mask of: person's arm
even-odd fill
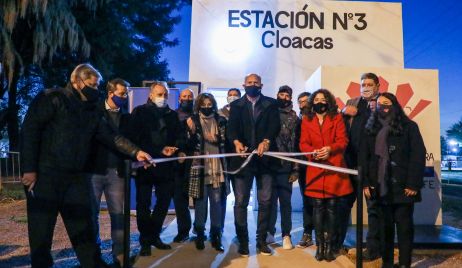
[[[339,153],[343,154],[348,144],[348,137],[346,131],[345,123],[341,117],[340,116],[336,117],[334,122],[336,123],[334,141],[335,142],[330,145],[331,151],[330,149],[330,154],[335,154]]]
[[[312,143],[311,137],[309,133],[309,123],[307,118],[303,118],[301,124],[301,130],[299,147],[301,152],[313,152],[315,149]]]
[[[418,126],[416,123],[412,122],[409,127],[408,141],[410,145],[409,160],[408,167],[406,184],[406,188],[416,191],[420,190],[424,186],[423,180],[426,161],[426,149]]]
[[[37,175],[40,149],[43,130],[52,119],[56,112],[58,101],[57,97],[50,95],[48,95],[44,92],[40,92],[31,103],[27,112],[22,126],[21,133],[20,153],[21,161],[22,176],[21,180],[24,185],[27,186],[30,192],[33,188],[37,179]]]
[[[268,109],[268,113],[269,123],[266,127],[265,129],[266,131],[261,142],[265,140],[274,141],[276,140],[276,138],[279,134],[281,126],[280,123],[280,117],[279,110],[275,102]]]
[[[52,119],[56,112],[57,105],[58,101],[57,97],[51,95],[47,95],[42,91],[31,103],[25,117],[21,130],[21,144],[20,148],[21,154],[21,160],[22,172],[26,173],[33,172],[37,172],[39,159],[39,154],[43,130]]]

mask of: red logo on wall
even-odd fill
[[[399,84],[395,94],[400,104],[410,119],[412,119],[424,110],[433,101],[425,100],[421,99],[414,108],[407,106],[408,103],[414,94],[413,90],[410,84],[406,83],[407,84]],[[354,82],[350,82],[346,92],[350,98],[355,98],[360,96],[360,84]],[[380,86],[379,90],[382,94],[382,92],[388,92],[388,88],[389,84],[383,77],[379,77]],[[345,103],[341,99],[337,97],[336,100],[339,109],[343,109]]]

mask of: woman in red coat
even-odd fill
[[[302,152],[316,152],[315,156],[308,158],[312,161],[328,165],[340,167],[346,167],[343,156],[343,154],[348,142],[344,121],[338,111],[334,96],[327,89],[319,89],[312,94],[309,99],[308,104],[303,110],[304,116],[302,121],[300,143],[300,148]],[[331,261],[335,259],[332,249],[332,241],[335,230],[336,222],[336,217],[335,213],[339,197],[347,195],[354,192],[349,178],[347,174],[337,172],[316,167],[308,166],[307,170],[305,195],[311,197],[313,201],[314,211],[314,224],[317,244],[316,259],[319,261],[324,260]]]

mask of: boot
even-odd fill
[[[330,262],[336,259],[335,258],[333,251],[333,244],[331,240],[327,239],[325,249],[324,247],[325,252],[324,257],[327,262]]]
[[[203,235],[199,235],[199,233],[195,240],[195,243],[196,249],[201,250],[205,249],[205,236]]]
[[[212,234],[211,238],[211,242],[213,249],[214,247],[217,251],[224,252],[224,248],[221,241],[221,233],[215,233],[217,234]]]
[[[316,254],[315,256],[316,260],[321,261],[325,259],[325,254],[324,256],[325,250],[325,241],[323,232],[316,232]]]

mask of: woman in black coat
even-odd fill
[[[360,153],[360,163],[363,168],[364,192],[366,198],[377,199],[379,203],[382,228],[382,253],[383,267],[393,267],[393,256],[395,225],[398,233],[399,267],[410,267],[414,232],[413,215],[414,203],[421,201],[420,190],[423,186],[423,178],[425,166],[425,158],[426,150],[417,124],[406,116],[396,97],[390,93],[381,93],[378,99],[376,111],[372,114],[368,121]]]

